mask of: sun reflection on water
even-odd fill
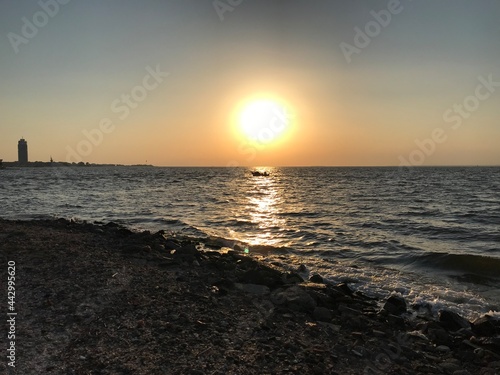
[[[279,208],[282,203],[283,198],[283,194],[274,174],[275,170],[271,168],[261,169],[259,171],[268,172],[269,176],[253,176],[250,181],[247,198],[247,204],[245,209],[248,214],[252,224],[258,226],[259,233],[253,235],[248,241],[250,245],[277,245],[282,241],[275,235],[285,227],[286,222],[283,218],[279,216],[280,210]]]

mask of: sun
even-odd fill
[[[290,126],[290,114],[285,105],[275,100],[267,99],[251,100],[244,105],[240,113],[239,120],[240,131],[249,141],[258,143],[264,145],[274,143],[282,138]]]

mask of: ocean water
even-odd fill
[[[0,217],[14,219],[61,217],[92,221],[113,221],[137,229],[162,230],[215,240],[229,248],[243,248],[251,254],[293,268],[303,263],[308,268],[304,275],[318,273],[335,282],[346,281],[353,288],[369,295],[386,296],[392,293],[399,293],[412,303],[429,303],[434,312],[445,306],[471,318],[490,311],[500,311],[500,167],[494,167],[346,168],[263,168],[271,175],[254,177],[248,168],[87,167],[53,167],[49,168],[15,168],[0,170]]]

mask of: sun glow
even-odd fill
[[[286,106],[275,100],[263,99],[249,101],[243,106],[239,116],[239,127],[241,132],[247,140],[264,145],[274,143],[283,138],[290,126],[290,113]]]

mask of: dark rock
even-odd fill
[[[456,371],[461,370],[460,365],[457,364],[452,362],[444,362],[440,364],[439,365],[439,366],[445,373],[452,374]]]
[[[345,295],[350,296],[354,295],[353,294],[352,290],[350,289],[346,283],[339,283],[341,284],[337,284],[334,288],[338,291],[339,291]]]
[[[165,250],[165,246],[164,245],[155,243],[154,245],[153,243],[153,250],[154,250],[158,252],[162,252],[162,254]]]
[[[126,228],[119,228],[117,231],[118,234],[123,237],[127,237],[132,235],[133,233],[132,231]]]
[[[316,274],[314,275],[312,275],[309,279],[310,282],[315,283],[321,284],[325,282],[324,281],[322,277],[320,275]]]
[[[439,320],[442,326],[446,329],[450,331],[457,331],[462,328],[470,328],[471,326],[469,321],[457,314],[451,311],[447,310],[443,310],[439,312]]]
[[[476,342],[482,346],[485,346],[494,352],[498,354],[500,354],[500,337],[488,337],[476,338],[476,340],[472,340],[474,339],[474,337],[470,340],[475,342]]]
[[[396,315],[400,315],[406,312],[407,310],[407,306],[406,302],[404,298],[399,296],[393,296],[389,297],[385,304],[384,303],[383,309],[391,314]]]
[[[277,293],[276,294],[281,298],[275,298],[275,300],[280,300],[289,308],[296,311],[307,312],[312,312],[316,306],[316,303],[312,297],[302,288],[298,286],[293,286]]]
[[[297,272],[301,272],[302,273],[307,272],[307,267],[303,264],[302,264],[298,267]]]
[[[404,328],[405,326],[405,322],[403,318],[401,316],[392,314],[388,314],[387,316],[387,320],[391,326],[398,328]]]
[[[324,322],[329,322],[332,320],[333,316],[332,311],[324,307],[316,307],[313,312],[313,316],[316,320]]]
[[[321,306],[326,307],[330,309],[334,309],[336,308],[336,304],[335,299],[321,291],[316,290],[309,288],[308,287],[308,292],[311,297],[313,297],[319,306]]]
[[[190,244],[179,248],[175,251],[174,255],[179,256],[193,256],[199,254],[199,252],[194,244]]]
[[[450,345],[451,341],[451,338],[447,331],[439,324],[436,322],[427,323],[423,329],[423,332],[426,333],[429,338],[433,342],[438,345]]]
[[[172,240],[168,240],[164,242],[165,249],[169,250],[173,250],[178,249],[182,246],[179,243]]]
[[[295,273],[284,273],[282,277],[283,283],[286,284],[298,284],[304,282],[304,280],[299,274]]]
[[[485,315],[475,320],[472,324],[472,329],[474,333],[480,336],[493,336],[498,333],[497,328],[495,324],[495,319],[488,315]]]
[[[271,288],[282,284],[282,278],[281,273],[275,270],[270,269],[266,268],[262,268],[258,269],[255,269],[247,271],[242,275],[240,279],[245,283],[250,283],[254,284],[265,285]]]
[[[339,313],[340,311],[343,317],[350,316],[358,316],[362,314],[362,311],[361,311],[354,309],[353,309],[342,304],[341,303],[338,307]]]
[[[70,221],[64,218],[61,218],[57,219],[57,222],[62,225],[69,225],[70,223]]]

